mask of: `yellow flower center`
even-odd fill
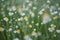
[[[28,16],[25,16],[24,19],[27,20],[28,20]]]
[[[53,19],[57,19],[58,17],[59,16],[54,16]]]
[[[17,10],[22,10],[22,8],[20,7],[18,7]]]
[[[0,31],[4,28],[0,27]]]
[[[30,27],[32,27],[31,23],[29,26]]]
[[[17,31],[16,29],[16,32],[20,32],[19,28]]]
[[[49,29],[52,30],[52,28]]]

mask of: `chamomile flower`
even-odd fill
[[[11,8],[13,12],[14,11],[16,10],[16,6],[12,6]]]
[[[37,37],[36,29],[33,29],[32,34],[32,36]]]
[[[8,31],[12,31],[12,28],[9,28]]]
[[[28,5],[30,8],[32,6],[32,2],[31,1]]]
[[[7,21],[5,22],[9,21],[8,17],[4,17],[3,20]]]
[[[50,26],[55,28],[57,26],[54,24],[50,24],[52,25]]]
[[[33,13],[32,12],[31,17],[34,17],[36,15]]]
[[[7,7],[7,9],[8,11],[12,11],[11,7]]]
[[[29,9],[28,5],[26,8],[25,5],[25,4],[23,4],[23,11],[28,11]]]
[[[51,12],[51,15],[54,15],[58,13],[57,11],[53,11],[55,12]]]
[[[33,11],[31,10],[29,10],[29,12],[32,18],[33,17],[35,16],[35,15]]]
[[[25,16],[25,13],[20,13],[21,16]]]
[[[13,32],[15,33],[20,33],[20,30],[18,29]]]
[[[34,31],[32,31],[32,36],[37,37],[38,36],[36,32]]]
[[[18,7],[17,10],[19,13],[23,10],[22,9],[21,7]]]
[[[9,16],[11,16],[15,13],[9,12],[9,14],[8,12]]]
[[[18,28],[18,25],[14,26],[17,28]]]
[[[25,35],[24,38],[24,40],[32,40],[32,39],[29,35]]]
[[[60,33],[60,30],[56,30],[57,33]]]
[[[47,0],[47,3],[50,3],[50,0]]]
[[[40,15],[44,13],[41,11],[39,11],[38,14],[40,14]]]
[[[32,28],[32,26],[33,25],[29,24],[29,27]]]
[[[16,33],[20,33],[20,32],[19,28],[17,31],[16,29]]]
[[[33,30],[31,35],[35,37],[37,37],[41,35],[41,33],[40,32],[36,32],[36,29]]]
[[[34,24],[37,26],[40,24],[38,23]]]
[[[33,24],[34,22],[35,21],[30,22]]]
[[[17,19],[18,21],[22,21],[23,19],[23,17]]]
[[[36,31],[36,29],[33,29],[33,31]]]
[[[37,9],[37,7],[33,7],[33,10]]]
[[[15,33],[16,33],[16,30],[12,31]]]
[[[28,20],[28,16],[25,16],[24,18],[27,22]]]
[[[48,28],[49,32],[53,32],[55,29],[56,28],[50,27]]]
[[[44,7],[43,9],[42,7],[41,11],[45,11]]]

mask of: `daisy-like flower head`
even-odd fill
[[[34,17],[36,15],[33,13],[32,12],[31,17]]]
[[[28,11],[29,9],[28,5],[27,8],[25,4],[23,4],[23,11]]]
[[[20,30],[18,29],[13,32],[15,33],[20,33]]]
[[[8,11],[12,11],[11,7],[7,7],[7,9]]]
[[[32,40],[32,39],[29,35],[25,35],[24,38],[24,40]]]
[[[32,34],[31,35],[35,37],[39,36],[38,35],[35,28],[34,30],[33,28]]]
[[[44,13],[41,11],[39,11],[38,14],[42,15]]]
[[[33,11],[31,10],[29,10],[31,17],[34,17],[35,15]]]
[[[32,28],[32,26],[33,25],[29,24],[29,27]]]
[[[25,13],[20,13],[21,16],[25,16]]]
[[[8,12],[9,16],[11,16],[15,13],[9,12],[9,14]]]
[[[36,29],[33,29],[31,36],[32,34],[32,36],[37,37],[41,35],[41,33],[40,32],[36,32]]]
[[[33,10],[37,9],[37,7],[33,7]]]
[[[50,0],[47,0],[47,3],[50,3]]]
[[[0,27],[0,31],[4,31],[4,29],[1,25]]]
[[[32,31],[32,36],[37,37],[38,36],[36,32],[34,31]]]
[[[14,26],[17,28],[18,28],[18,25]]]
[[[32,6],[32,2],[31,1],[28,5],[28,7],[31,7]]]
[[[34,22],[35,21],[30,22],[33,24]]]
[[[7,21],[5,22],[9,21],[8,17],[4,17],[3,20]]]
[[[42,7],[41,11],[45,11],[44,7],[43,9]]]
[[[23,19],[23,17],[17,19],[18,21],[22,21]]]
[[[57,26],[54,24],[50,24],[52,25],[50,26],[55,28]]]
[[[49,32],[53,32],[55,29],[56,28],[50,27],[48,28]]]
[[[12,28],[9,28],[8,31],[12,31]]]
[[[19,28],[18,30],[16,30],[17,33],[21,33],[20,32]]]
[[[60,33],[60,30],[56,30],[57,33]]]
[[[12,11],[15,11],[16,10],[16,6],[11,6]]]
[[[38,23],[34,24],[37,26],[40,24]]]
[[[33,29],[33,31],[36,31],[36,29]]]
[[[28,20],[28,16],[25,16],[24,18],[27,22]]]
[[[55,14],[59,13],[57,12],[59,11],[54,11]]]
[[[53,11],[55,12],[51,12],[51,15],[54,15],[58,13],[58,11]]]
[[[22,7],[18,7],[17,10],[19,13],[22,11]]]

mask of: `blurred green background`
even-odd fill
[[[47,2],[47,0],[31,0],[27,1],[28,0],[0,0],[0,40],[60,40],[60,15],[59,16],[60,12],[60,8],[59,10],[60,6],[60,0],[48,0],[50,2]],[[42,14],[39,14],[39,10],[40,12],[42,9],[44,14],[46,11],[47,15],[45,16],[48,16],[48,20],[51,16],[51,21],[45,24],[41,24],[43,20],[43,17],[41,17],[45,14],[40,15]],[[55,30],[52,32],[48,32],[51,31],[47,29],[52,25],[50,24],[52,24],[56,25]],[[51,8],[52,12],[52,13],[57,11],[57,13],[52,15],[50,11]],[[27,34],[29,36],[25,38],[24,38]],[[56,30],[59,30],[58,34],[56,31]],[[49,13],[50,17],[48,15]],[[37,34],[34,33],[36,32]],[[34,34],[36,35],[31,35]],[[17,38],[19,39],[14,39]],[[58,17],[55,17],[56,16]],[[5,18],[7,19],[4,19]],[[37,35],[37,38],[36,36]]]

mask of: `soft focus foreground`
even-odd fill
[[[60,40],[60,0],[0,0],[0,40]]]

